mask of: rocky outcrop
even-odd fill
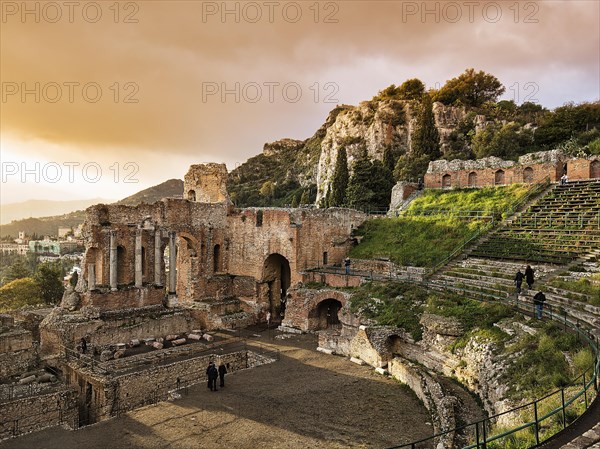
[[[80,301],[80,294],[76,291],[74,287],[68,284],[63,294],[62,300],[59,307],[67,309],[70,311],[75,311],[79,307]]]
[[[326,134],[321,144],[321,149],[317,172],[317,203],[326,196],[333,174],[338,153],[342,146],[346,148],[349,169],[351,173],[353,163],[364,147],[372,160],[382,160],[385,148],[388,147],[399,154],[406,152],[410,146],[410,138],[414,124],[413,113],[409,102],[396,100],[386,100],[384,101],[365,101],[354,107],[348,107],[337,115],[334,123],[326,129]]]

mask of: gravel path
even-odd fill
[[[429,414],[411,391],[396,381],[377,374],[371,368],[357,365],[342,357],[326,355],[315,351],[316,337],[303,335],[268,341],[280,350],[280,359],[274,363],[227,375],[225,388],[215,392],[208,391],[204,382],[195,386],[179,399],[132,411],[124,416],[74,431],[55,428],[0,443],[0,449],[134,449],[208,449],[279,448],[283,449],[356,448],[383,448],[418,439],[433,434]]]

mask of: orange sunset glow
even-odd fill
[[[181,178],[189,164],[212,161],[226,163],[229,169],[261,152],[264,143],[285,137],[304,139],[312,135],[336,104],[357,104],[389,85],[416,77],[432,89],[471,67],[494,74],[507,87],[503,98],[537,102],[550,109],[568,102],[596,101],[600,96],[600,1],[442,2],[366,1],[232,2],[176,1],[24,2],[2,1],[0,78],[2,83],[1,122],[2,190],[0,200],[5,203],[48,198],[77,199],[99,197],[117,199],[170,178]]]

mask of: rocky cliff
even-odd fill
[[[333,109],[315,135],[304,141],[285,139],[265,144],[261,154],[252,158],[231,172],[229,178],[229,189],[238,206],[277,205],[291,204],[294,197],[298,200],[302,193],[308,190],[311,203],[319,204],[329,189],[338,153],[342,147],[346,149],[349,169],[352,173],[353,162],[364,147],[372,160],[383,160],[384,150],[389,149],[395,158],[411,151],[411,138],[416,122],[416,107],[414,102],[392,99],[363,101],[357,106],[341,105]],[[442,141],[442,148],[447,145],[450,134],[466,116],[465,108],[450,107],[435,102],[433,111]],[[260,187],[269,180],[276,185],[275,197],[269,201],[259,196]]]

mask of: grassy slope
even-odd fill
[[[473,219],[467,220],[456,218],[447,213],[437,215],[421,216],[417,214],[426,214],[441,210],[452,210],[458,213],[466,211],[480,211],[482,215],[498,214],[525,196],[529,186],[517,185],[504,187],[475,189],[441,190],[428,190],[412,202],[407,212],[418,216],[402,216],[397,218],[380,218],[368,220],[357,231],[357,235],[363,237],[360,244],[352,250],[351,257],[368,259],[379,258],[387,258],[401,265],[420,266],[433,266],[445,258],[464,241],[473,235],[485,225],[485,221]]]

